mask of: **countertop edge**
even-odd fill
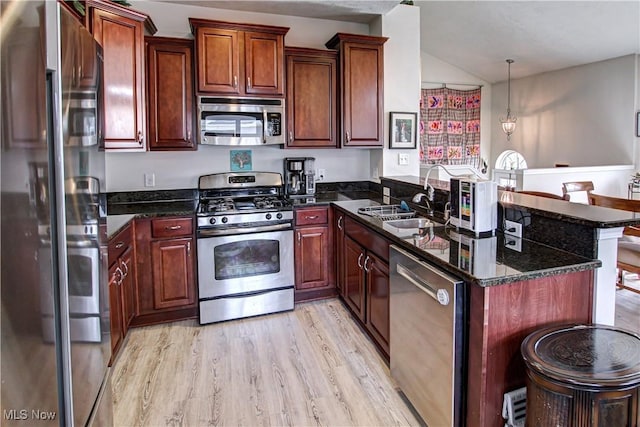
[[[501,285],[523,281],[577,272],[593,270],[602,266],[601,261],[596,259],[588,260],[583,263],[577,264],[572,264],[551,269],[543,269],[500,277],[490,278],[484,279],[476,277],[463,270],[454,268],[450,263],[419,250],[413,245],[385,230],[376,226],[370,222],[364,221],[361,216],[350,211],[346,208],[340,206],[340,202],[332,202],[331,205],[336,207],[359,223],[369,228],[388,239],[393,244],[399,246],[417,256],[441,268],[449,273],[462,279],[466,282],[473,283],[482,287],[487,287]],[[375,203],[379,202],[371,201]]]

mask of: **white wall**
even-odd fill
[[[640,113],[640,54],[635,55],[635,74],[636,78],[635,83],[636,89],[635,110],[636,114]],[[640,169],[640,134],[640,124],[637,124],[636,133],[636,137],[634,145],[634,155],[635,163],[636,170]]]
[[[492,123],[492,116],[491,112],[493,95],[492,90],[492,86],[487,82],[471,74],[424,52],[421,52],[422,88],[437,88],[442,87],[442,83],[446,83],[448,87],[455,89],[466,90],[472,89],[472,85],[482,86],[481,93],[481,157],[487,161],[489,167],[493,167],[493,163],[489,161],[492,151],[491,135]],[[456,82],[463,85],[455,85]]]
[[[168,189],[197,188],[197,180],[200,175],[221,172],[228,172],[230,168],[230,159],[229,150],[234,149],[250,149],[252,153],[254,171],[270,171],[283,173],[283,157],[315,157],[315,168],[322,168],[326,170],[325,181],[330,182],[358,180],[367,180],[369,176],[369,151],[353,149],[337,150],[339,149],[323,150],[282,149],[275,147],[225,147],[199,146],[197,152],[173,152],[107,153],[107,192],[122,191]],[[144,187],[144,173],[155,173],[155,188]]]
[[[148,14],[158,29],[156,36],[191,38],[188,17],[291,27],[285,38],[285,45],[325,49],[324,44],[337,32],[369,34],[369,26],[365,24],[248,12],[241,12],[181,4],[133,0],[132,8]],[[107,191],[152,190],[144,185],[144,173],[154,173],[156,185],[153,189],[196,188],[198,175],[229,171],[229,147],[199,146],[196,152],[158,152],[130,153],[108,152],[106,156],[107,176]],[[246,147],[253,151],[253,170],[282,172],[282,161],[284,157],[304,156],[316,158],[316,168],[326,168],[326,182],[371,179],[370,150],[362,149],[330,149],[286,150],[273,147]]]
[[[584,166],[629,164],[635,157],[638,140],[635,136],[635,113],[638,109],[636,84],[639,78],[635,54],[623,57],[584,65],[515,80],[511,84],[511,110],[517,117],[517,127],[509,142],[499,126],[499,117],[506,115],[506,82],[493,85],[492,120],[492,139],[491,162],[492,166],[499,154],[506,149],[514,149],[523,154],[530,168],[544,168],[553,167],[555,163],[567,163],[573,166]]]
[[[420,82],[420,15],[418,6],[399,5],[391,11],[377,20],[372,26],[371,30],[372,34],[378,34],[389,38],[384,47],[384,114],[383,118],[384,128],[384,148],[380,150],[371,150],[372,176],[376,168],[384,176],[412,175],[419,176],[419,147],[417,143],[415,149],[389,149],[389,138],[390,112],[415,112],[419,120]],[[408,165],[399,165],[399,154],[407,154],[409,158]],[[419,139],[419,132],[416,132],[416,138]]]

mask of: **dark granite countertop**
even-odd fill
[[[561,220],[565,222],[583,225],[594,228],[614,228],[640,224],[640,213],[629,212],[596,206],[540,197],[508,191],[499,191],[499,202],[502,207],[515,209],[524,212],[534,213],[543,217]],[[420,187],[424,186],[424,179],[416,176],[391,176],[384,179]],[[430,183],[436,188],[446,191],[449,190],[447,181],[440,181],[429,179]]]
[[[354,200],[352,201],[337,201],[332,204],[341,209],[361,223],[368,226],[387,238],[395,244],[404,248],[421,257],[426,261],[468,282],[472,282],[484,287],[504,284],[555,275],[595,269],[601,266],[601,261],[586,258],[525,239],[520,240],[521,251],[505,247],[505,236],[499,232],[493,237],[477,239],[470,235],[457,232],[454,228],[439,225],[432,228],[423,229],[416,235],[404,233],[387,226],[379,219],[357,213],[359,208],[380,205],[373,200]]]
[[[364,190],[360,191],[334,191],[317,193],[312,197],[290,198],[294,207],[305,207],[319,205],[327,205],[333,202],[362,199],[369,199],[381,202],[382,199],[379,193],[371,191]]]

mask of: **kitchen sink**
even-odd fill
[[[400,229],[423,228],[434,225],[432,221],[426,218],[418,217],[414,217],[416,218],[401,219],[384,221],[386,225]]]
[[[399,237],[408,237],[414,235],[422,235],[429,229],[441,225],[430,220],[430,219],[422,217],[413,217],[415,218],[397,219],[384,221],[382,225],[384,229],[394,234]]]

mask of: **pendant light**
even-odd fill
[[[511,64],[515,61],[511,59],[505,59],[508,64],[508,93],[507,116],[504,118],[500,118],[501,125],[504,132],[507,136],[507,139],[509,142],[511,134],[515,131],[517,118],[511,115],[510,106],[510,85],[511,81],[510,72]]]

